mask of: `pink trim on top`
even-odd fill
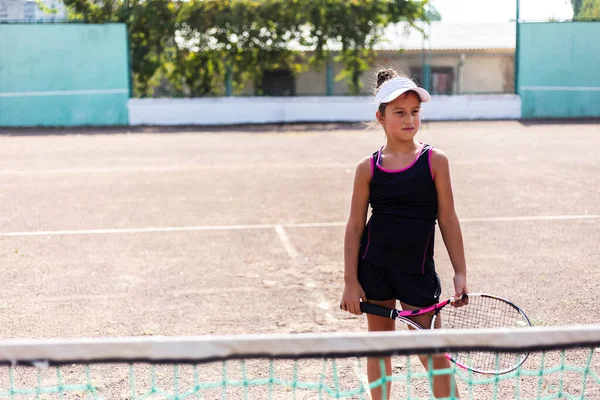
[[[424,275],[424,265],[426,258],[428,247],[430,240],[435,228],[435,224],[434,224],[427,240],[426,246],[425,248],[424,255],[422,263],[422,272]]]
[[[381,152],[383,148],[384,147],[380,148],[378,155],[377,162],[376,164],[378,168],[379,169],[385,172],[392,173],[396,173],[405,171],[411,168],[418,161],[423,151],[424,145],[423,143],[416,157],[411,164],[406,167],[403,168],[398,170],[392,170],[384,168],[380,163],[381,157]]]
[[[430,147],[428,157],[428,162],[431,175],[433,181],[434,179],[435,181],[434,174],[434,173],[431,166],[431,161],[433,149],[433,147]]]
[[[374,164],[375,164],[373,155],[371,155],[371,178],[373,177],[374,173]]]

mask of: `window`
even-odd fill
[[[7,19],[8,17],[8,4],[2,1],[0,1],[0,19]]]
[[[453,93],[454,72],[452,67],[430,67],[431,69],[429,87],[432,94],[442,94],[449,95]],[[419,86],[422,86],[422,68],[411,68],[411,74]]]
[[[263,75],[262,83],[260,87],[262,94],[266,96],[293,96],[296,94],[295,79],[290,70],[283,69],[279,70],[265,71]]]
[[[35,20],[35,13],[37,6],[35,2],[31,1],[27,1],[24,5],[24,16],[25,20],[31,21]]]

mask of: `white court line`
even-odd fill
[[[92,95],[115,94],[129,94],[129,89],[93,89],[91,90],[69,90],[59,91],[25,92],[10,92],[0,93],[0,97],[34,97],[57,96],[84,95]]]
[[[596,219],[600,218],[600,215],[595,215],[591,214],[589,215],[565,215],[543,216],[532,216],[498,217],[472,218],[466,218],[460,219],[460,222],[508,222],[531,221],[561,220],[589,219]]]
[[[63,295],[52,295],[42,297],[43,303],[52,302],[64,303],[70,301],[107,301],[124,299],[128,299],[132,298],[131,287],[126,291],[109,294]],[[216,287],[211,288],[204,288],[196,290],[169,290],[170,299],[176,300],[180,297],[188,295],[200,295],[230,293],[250,293],[265,290],[261,287]],[[40,304],[39,299],[34,297],[26,298],[17,298],[9,297],[0,302],[0,309],[9,309],[17,304],[20,308],[25,304]],[[271,289],[282,291],[298,290],[298,285],[280,285],[274,286]]]
[[[318,307],[323,310],[327,322],[336,322],[337,320],[329,311],[329,303],[321,291],[317,288],[317,284],[313,280],[309,278],[310,274],[305,274],[305,285],[309,290],[309,292],[313,295]],[[304,267],[303,263],[301,260],[300,254],[293,245],[285,229],[282,225],[275,225],[274,229],[291,259],[294,264],[301,267]]]
[[[600,87],[573,86],[520,86],[521,90],[542,91],[600,91]]]
[[[190,171],[213,170],[217,167],[212,164],[192,164],[188,165],[162,165],[164,166],[151,165],[87,168],[75,168],[33,169],[4,169],[0,171],[0,175],[14,175],[18,176],[31,175],[83,174],[90,174],[95,173],[100,174],[123,173],[152,172],[177,172]],[[217,166],[221,170],[235,170],[252,168],[261,169],[306,169],[310,168],[319,169],[348,169],[353,171],[356,167],[356,164],[331,163],[322,163],[316,164],[306,163],[302,164],[278,163],[268,163],[262,162],[254,164],[250,163],[244,164],[230,164]],[[504,164],[500,161],[460,161],[452,163],[455,165],[459,164],[466,165],[485,163],[491,163]]]
[[[4,170],[0,171],[0,175],[11,176],[50,175],[69,174],[67,175],[88,174],[106,174],[164,172],[164,173],[175,172],[211,171],[215,169],[215,165],[204,165],[172,166],[166,165],[164,166],[142,166],[124,167],[102,168],[70,168],[48,169]],[[352,171],[357,166],[342,164],[275,164],[261,163],[259,164],[231,164],[223,166],[218,166],[219,170],[226,170],[231,171],[251,169],[285,169],[289,170],[304,169],[316,169],[320,170],[327,169],[343,169]]]
[[[363,371],[359,371],[358,366],[356,365],[355,364],[353,369],[361,385],[365,391],[364,393],[367,399],[370,400],[372,399],[368,377]]]
[[[297,228],[328,227],[334,227],[345,226],[347,222],[325,222],[321,223],[298,223],[282,224],[282,226],[290,228]]]
[[[73,168],[39,169],[7,170],[0,171],[0,175],[33,175],[37,174],[44,175],[69,174],[109,173],[125,173],[148,172],[176,172],[206,170],[214,170],[216,167],[210,164],[194,164],[192,165],[136,166],[130,166],[99,168]],[[217,167],[220,169],[233,170],[253,168],[265,168],[290,169],[307,168],[324,169],[329,168],[354,169],[356,165],[340,164],[335,163],[327,164],[290,164],[268,163],[261,162],[256,164],[230,164]]]
[[[262,225],[258,224],[254,225],[234,225],[212,226],[169,227],[126,228],[102,229],[76,230],[39,231],[21,232],[14,232],[0,233],[0,236],[46,236],[69,235],[83,235],[106,234],[144,233],[167,232],[203,231],[228,230],[242,230],[265,229],[271,229],[275,226],[271,224]]]
[[[299,255],[298,251],[295,248],[291,242],[287,233],[282,225],[275,225],[274,228],[277,234],[288,254],[291,259],[296,260],[298,259]]]
[[[331,227],[342,227],[346,225],[346,222],[325,222],[321,223],[301,223],[279,224],[229,225],[214,226],[162,227],[132,228],[99,229],[77,230],[34,231],[8,232],[0,233],[0,236],[8,237],[27,236],[49,236],[72,235],[116,234],[141,233],[180,232],[192,231],[247,230],[275,229],[277,233],[281,236],[276,227],[285,228],[308,228]],[[561,220],[594,219],[600,218],[600,215],[590,214],[588,215],[560,215],[538,216],[493,217],[471,218],[461,218],[460,222],[470,223],[471,222],[509,222],[532,221]]]

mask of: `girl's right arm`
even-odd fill
[[[367,157],[360,161],[356,168],[351,205],[350,213],[345,232],[344,249],[344,290],[340,305],[342,309],[358,315],[361,314],[360,307],[360,301],[366,302],[367,300],[364,292],[358,280],[358,263],[361,238],[365,227],[369,201],[370,185],[372,170],[372,157]]]

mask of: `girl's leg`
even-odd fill
[[[369,332],[378,331],[391,331],[395,330],[395,321],[389,318],[380,317],[375,315],[367,314],[368,328]],[[367,358],[367,374],[369,383],[376,381],[382,377],[381,362],[380,364],[381,358]],[[381,385],[371,389],[371,394],[372,400],[387,400],[390,398],[391,382],[386,382],[386,393],[387,395],[384,399]],[[370,303],[390,308],[394,308],[396,305],[396,299],[381,301],[368,301]],[[386,376],[391,376],[392,372],[391,361],[390,357],[384,357],[385,372]]]
[[[445,374],[443,375],[438,375],[433,377],[433,393],[435,398],[446,398],[450,397],[451,389],[453,384],[455,389],[454,394],[454,398],[459,399],[459,395],[457,386],[453,376],[449,374]],[[431,356],[434,370],[450,368],[451,367],[450,362],[443,354]],[[410,318],[422,327],[427,329],[430,327],[433,314],[433,312]],[[419,356],[420,361],[427,370],[429,366],[429,356]],[[415,307],[402,302],[401,303],[402,309],[409,310],[417,309],[420,307]],[[439,329],[439,317],[436,321],[435,329]]]

